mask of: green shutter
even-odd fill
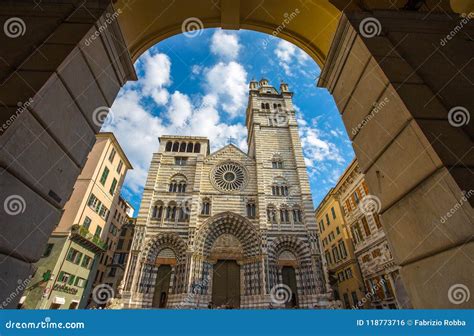
[[[114,195],[115,189],[117,184],[117,180],[114,178],[110,188],[109,193],[112,195]]]
[[[105,167],[103,173],[101,177],[100,182],[104,186],[109,173],[109,171],[108,167]]]
[[[70,248],[67,255],[66,259],[69,261],[72,261],[72,255],[74,251],[72,248]]]
[[[76,259],[75,264],[79,265],[82,259],[83,255],[83,254],[79,252],[77,257],[77,261]]]
[[[68,283],[69,285],[73,285],[74,284],[75,276],[73,275],[71,275],[69,280]]]

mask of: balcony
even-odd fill
[[[88,229],[82,226],[76,224],[72,226],[71,233],[71,239],[81,245],[97,253],[107,251],[107,244],[101,240],[99,236],[94,235],[88,231]]]

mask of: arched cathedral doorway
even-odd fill
[[[248,307],[251,303],[250,295],[263,295],[264,291],[263,284],[263,267],[260,235],[252,223],[241,216],[231,212],[225,212],[210,218],[198,231],[196,235],[193,274],[196,274],[194,282],[208,283],[203,299],[208,300],[209,305],[218,308],[235,308]]]
[[[217,238],[212,247],[210,256],[210,260],[213,264],[212,287],[212,306],[224,308],[240,308],[241,279],[240,272],[240,265],[243,259],[243,253],[241,244],[235,236],[230,234],[223,234]]]

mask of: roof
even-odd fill
[[[241,153],[246,157],[248,157],[248,154],[244,152],[238,147],[233,144],[227,144],[226,146],[222,147],[215,151],[211,153],[208,157],[211,157],[216,154],[228,147],[232,147],[234,148]]]
[[[115,145],[125,162],[125,163],[128,168],[129,169],[133,169],[133,167],[127,157],[120,144],[116,138],[113,132],[101,132],[96,134],[96,138],[110,138]]]

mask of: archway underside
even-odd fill
[[[362,1],[340,0],[326,0],[304,1],[282,0],[277,1],[231,0],[190,2],[184,0],[170,1],[144,0],[131,3],[127,0],[119,0],[114,2],[114,7],[121,10],[118,20],[131,56],[133,61],[137,60],[140,55],[155,44],[169,37],[183,32],[183,22],[191,19],[190,26],[202,28],[247,29],[270,34],[279,37],[296,45],[302,49],[322,67],[326,60],[333,37],[342,11],[360,11],[400,9],[406,4],[407,0],[387,1],[380,1],[370,0]],[[450,11],[465,12],[469,7],[468,0],[427,0],[425,5],[420,10]]]

